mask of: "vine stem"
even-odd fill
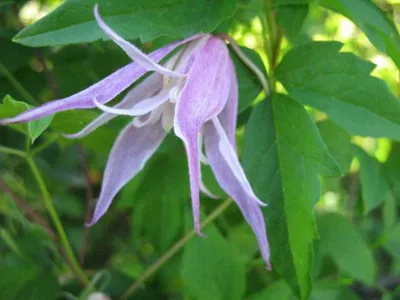
[[[21,95],[26,101],[32,104],[39,104],[36,100],[23,86],[14,76],[1,62],[0,64],[0,73],[2,73],[7,79]]]
[[[196,231],[192,230],[171,247],[167,252],[154,263],[147,268],[144,272],[125,292],[120,299],[126,299],[132,294],[140,288],[146,280],[150,277],[171,258],[178,253],[181,248],[196,235]],[[233,202],[232,200],[228,199],[221,204],[201,223],[200,228],[202,229],[210,223],[226,210]]]
[[[31,157],[26,157],[26,160],[40,189],[46,209],[47,210],[60,238],[60,241],[71,264],[73,271],[76,275],[80,282],[85,285],[89,282],[86,275],[81,268],[76,258],[68,239],[65,231],[63,227],[60,219],[54,207],[50,194],[40,173],[35,163]]]
[[[15,155],[24,158],[26,158],[26,156],[25,152],[15,149],[4,146],[0,146],[0,152],[7,154]]]

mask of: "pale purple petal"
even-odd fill
[[[144,98],[151,96],[155,92],[162,88],[162,77],[159,73],[154,73],[150,75],[134,88],[130,91],[127,94],[122,101],[115,106],[117,108],[130,108]],[[114,114],[107,113],[103,113],[83,128],[83,129],[76,133],[72,134],[67,134],[63,136],[72,139],[81,138],[88,135],[94,131],[99,127],[105,124],[117,116]]]
[[[229,52],[224,42],[216,38],[210,37],[202,49],[195,55],[193,63],[189,71],[186,83],[177,101],[175,112],[174,128],[175,134],[183,140],[186,150],[188,158],[191,194],[194,219],[194,228],[200,234],[199,198],[200,170],[198,138],[202,126],[206,121],[219,114],[224,107],[229,93],[230,85],[230,78],[226,76],[228,63]]]
[[[184,77],[185,75],[170,70],[160,65],[156,62],[150,57],[144,53],[138,48],[124,39],[120,36],[107,25],[101,18],[98,11],[98,5],[96,4],[94,8],[94,14],[97,22],[99,26],[110,39],[111,39],[122,48],[129,57],[147,70],[150,71],[157,71],[157,72],[167,76],[178,77]]]
[[[220,137],[215,127],[212,122],[207,122],[205,125],[205,137],[206,153],[215,176],[219,184],[226,192],[237,204],[247,222],[251,227],[257,238],[261,254],[268,268],[270,269],[270,254],[264,218],[261,210],[256,201],[247,192],[234,174],[224,158],[220,150],[219,143]]]
[[[154,153],[160,145],[166,134],[159,121],[155,124],[137,128],[131,123],[123,130],[117,139],[110,154],[105,171],[100,195],[96,205],[93,217],[88,226],[92,225],[98,221],[107,211],[112,201],[120,189],[140,171],[142,170],[146,162]]]
[[[235,135],[237,118],[238,108],[238,86],[236,73],[234,64],[231,58],[229,56],[228,67],[228,72],[230,79],[230,89],[228,99],[224,108],[218,116],[222,126],[224,129],[232,146],[236,149],[236,140]]]
[[[247,179],[243,169],[241,166],[235,150],[230,143],[226,134],[218,118],[216,117],[212,119],[212,121],[214,126],[219,136],[219,141],[218,146],[221,153],[222,153],[225,160],[232,172],[248,195],[258,203],[259,205],[266,206],[266,204],[262,202],[255,196],[253,191]]]
[[[92,100],[94,99],[103,104],[108,102],[114,98],[147,72],[147,70],[136,63],[132,62],[113,73],[90,87],[71,96],[61,99],[52,101],[35,108],[26,111],[14,117],[0,120],[0,125],[15,123],[32,121],[55,113],[75,109],[85,109],[97,107]],[[153,52],[149,55],[153,60],[158,62],[176,48],[199,37],[198,35],[181,41],[175,42]]]
[[[123,108],[109,107],[100,103],[95,99],[94,101],[97,107],[105,112],[117,115],[134,116],[139,116],[144,115],[152,111],[164,103],[169,99],[169,88],[163,88],[155,95],[151,97],[142,100],[136,103],[133,107],[127,108]]]

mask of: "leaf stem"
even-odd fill
[[[2,152],[8,154],[14,155],[24,158],[26,158],[26,156],[25,152],[11,148],[4,146],[0,146],[0,152]]]
[[[181,248],[196,235],[195,231],[193,230],[187,234],[183,237],[175,244],[161,257],[154,263],[147,268],[144,272],[125,292],[120,299],[126,299],[132,294],[140,288],[146,280],[150,277],[171,258],[178,253]],[[226,210],[234,201],[227,199],[212,212],[201,224],[201,229],[208,225],[210,223]]]
[[[30,168],[37,183],[42,194],[43,199],[45,206],[56,229],[60,239],[60,241],[71,264],[72,269],[75,274],[80,282],[85,285],[88,284],[88,280],[85,274],[81,268],[76,258],[71,246],[69,242],[65,231],[63,227],[60,219],[54,207],[50,194],[40,173],[35,163],[31,157],[26,157],[26,160]]]
[[[10,83],[20,94],[25,100],[31,104],[37,105],[38,103],[36,100],[23,86],[14,76],[0,61],[0,73],[2,73]]]

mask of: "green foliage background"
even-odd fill
[[[208,166],[203,169],[205,183],[221,200],[202,198],[203,221],[207,238],[196,237],[192,230],[187,164],[182,143],[171,133],[142,172],[120,192],[107,215],[90,230],[83,226],[98,194],[108,153],[118,133],[130,118],[117,118],[80,141],[65,139],[61,134],[76,132],[98,115],[96,109],[65,112],[33,122],[0,128],[0,299],[87,299],[97,291],[113,299],[390,299],[400,299],[400,220],[399,216],[400,182],[400,84],[399,80],[400,40],[397,26],[400,19],[400,2],[396,0],[190,0],[86,0],[3,0],[0,4],[0,109],[0,118],[16,115],[30,107],[78,92],[130,61],[117,46],[106,40],[94,21],[92,9],[97,2],[107,24],[148,52],[168,42],[202,32],[229,33],[249,57],[267,76],[272,92],[266,96],[256,76],[232,53],[239,79],[238,148],[245,171],[258,197],[269,204],[264,208],[272,256],[272,272],[267,271],[258,251],[255,238],[236,207],[219,188]],[[54,224],[54,216],[61,218],[61,224]],[[70,255],[79,259],[75,265]]]

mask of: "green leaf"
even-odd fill
[[[0,276],[0,299],[30,299],[34,300],[47,299],[56,299],[59,287],[57,280],[53,274],[47,270],[31,263],[25,262],[15,256],[9,255],[2,259],[0,266],[2,271],[2,276]]]
[[[268,286],[260,292],[254,295],[252,295],[246,300],[273,300],[271,299],[288,300],[293,299],[293,293],[291,289],[284,280],[279,280],[274,282]]]
[[[283,95],[276,95],[274,98],[274,110],[275,124],[278,135],[278,138],[282,139],[283,144],[295,150],[305,163],[311,166],[319,172],[319,173],[330,176],[338,176],[342,173],[339,166],[329,152],[314,122],[302,105],[288,97]]]
[[[15,124],[7,125],[25,134],[29,135],[32,143],[47,129],[51,122],[54,116],[48,116],[41,119],[29,122],[26,124]],[[3,100],[3,104],[0,104],[0,118],[12,117],[19,114],[28,109],[32,107],[24,102],[14,100],[11,96],[7,95]]]
[[[375,280],[376,270],[372,252],[367,246],[360,235],[355,229],[352,224],[347,221],[343,216],[334,213],[321,215],[317,220],[319,233],[320,237],[320,250],[324,253],[332,257],[339,268],[346,273],[366,284],[373,285]]]
[[[312,106],[327,113],[332,120],[351,134],[377,137],[381,136],[400,140],[400,103],[382,80],[369,75],[373,68],[372,64],[350,53],[338,53],[343,44],[336,42],[311,42],[294,48],[285,56],[276,71],[276,75],[292,97],[306,105]]]
[[[238,111],[239,113],[245,110],[255,99],[260,93],[262,89],[260,82],[254,73],[254,72],[249,69],[236,54],[233,50],[230,50],[231,56],[235,65],[238,80],[239,98],[239,106]],[[244,47],[240,47],[244,53],[263,73],[266,77],[265,68],[260,56],[253,50]]]
[[[350,19],[352,21],[363,31],[374,46],[381,51],[389,55],[398,67],[400,67],[400,38],[397,30],[392,22],[387,18],[385,14],[376,4],[371,1],[359,0],[354,0],[350,1],[346,0],[319,0],[320,3],[327,8],[339,13]]]
[[[245,267],[243,262],[234,255],[235,253],[233,246],[225,240],[215,226],[210,225],[203,229],[208,238],[195,237],[185,245],[182,264],[182,277],[187,288],[190,294],[194,299],[203,300],[213,299],[218,300],[226,299],[227,300],[242,299],[245,291]],[[192,229],[192,221],[189,216],[186,223],[188,229]]]
[[[348,172],[353,156],[353,149],[351,143],[351,136],[344,130],[333,122],[329,120],[323,120],[325,121],[318,122],[317,125],[321,135],[327,147],[329,152],[336,162],[340,168],[342,175]]]
[[[200,32],[211,32],[225,19],[231,16],[236,8],[236,1],[196,0],[155,0],[151,1],[143,0],[124,0],[120,1],[106,0],[71,0],[65,2],[51,13],[34,24],[23,30],[13,40],[28,46],[46,46],[88,42],[94,41],[105,37],[94,20],[93,11],[95,3],[99,4],[99,10],[106,23],[124,37],[129,39],[140,38],[144,43],[160,36],[168,36],[176,38],[187,37]]]
[[[260,198],[268,203],[268,207],[263,210],[267,220],[272,262],[273,267],[302,299],[307,299],[311,290],[311,280],[310,276],[313,254],[313,241],[316,237],[316,232],[313,214],[313,208],[320,195],[320,184],[316,174],[316,170],[337,171],[337,166],[331,159],[314,124],[303,107],[288,97],[281,95],[274,95],[272,99],[262,102],[253,111],[245,133],[243,151],[243,165],[247,175],[256,193]]]
[[[51,116],[44,117],[38,120],[34,121],[28,122],[28,130],[31,140],[32,145],[36,139],[46,130],[52,121],[53,119],[53,115],[49,115]]]
[[[21,113],[29,108],[29,105],[24,102],[14,100],[11,96],[7,95],[3,98],[3,102],[4,103],[0,104],[0,117],[1,119],[5,118],[12,117]],[[28,134],[27,125],[25,124],[10,124],[8,126],[16,130],[25,134]]]
[[[176,152],[184,151],[183,146],[177,138],[170,136],[164,142],[163,147],[167,147],[169,151],[159,153],[149,162],[136,184],[138,184],[133,192],[125,190],[123,196],[135,201],[132,217],[132,222],[134,230],[134,235],[133,240],[137,239],[137,235],[141,235],[151,240],[160,252],[166,251],[176,239],[183,228],[184,218],[183,205],[190,195],[189,190],[187,163],[184,155],[175,155]]]
[[[301,32],[304,22],[308,14],[309,7],[308,4],[290,4],[286,5],[282,5],[278,6],[276,16],[277,22],[282,28],[285,34],[291,42],[295,41]]]
[[[384,202],[388,195],[390,187],[387,179],[382,165],[374,158],[370,156],[362,149],[358,147],[354,147],[355,156],[358,158],[360,165],[360,177],[362,193],[363,204],[363,208],[364,214],[368,214],[372,210]]]

